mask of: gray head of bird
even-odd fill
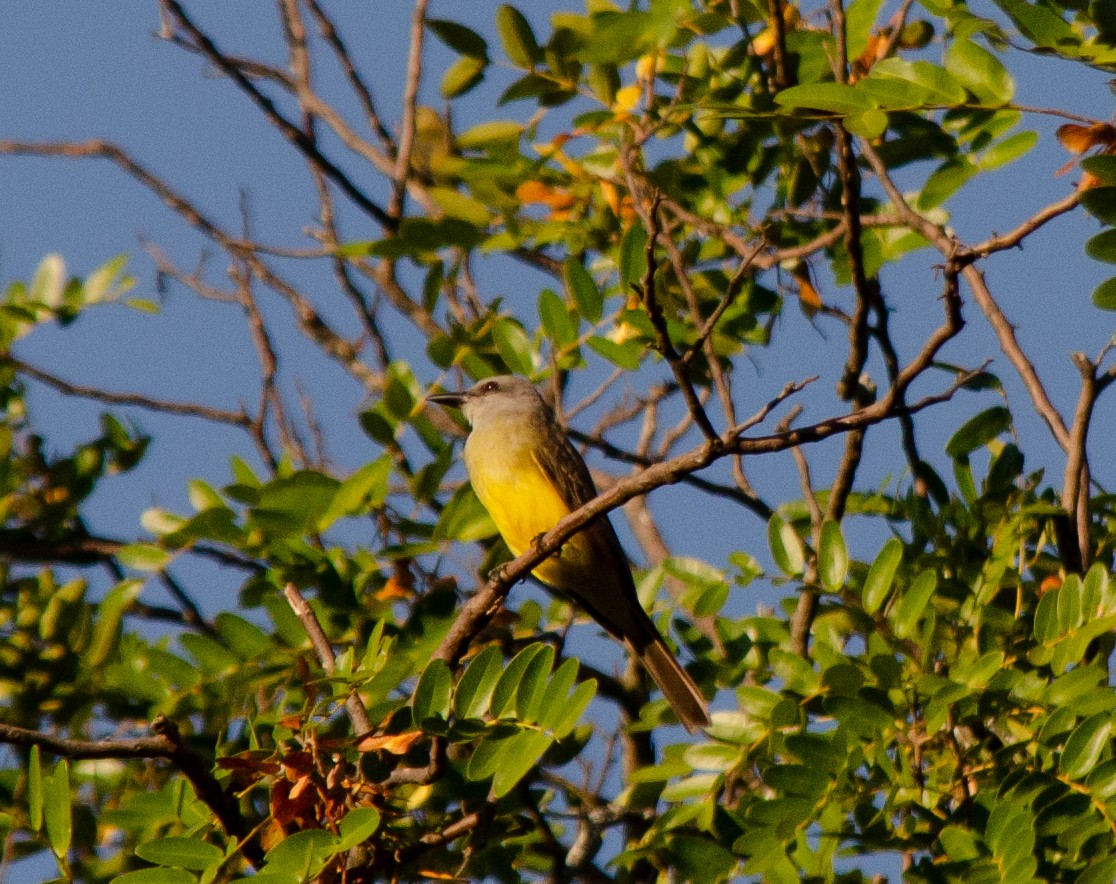
[[[522,421],[537,417],[545,419],[549,416],[549,409],[533,384],[525,378],[511,375],[502,375],[482,380],[468,390],[458,393],[446,393],[427,396],[428,401],[447,407],[460,408],[473,428],[494,420],[503,419]]]

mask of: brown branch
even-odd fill
[[[104,158],[112,161],[156,195],[191,226],[196,228],[231,254],[240,256],[249,264],[257,277],[289,302],[303,333],[327,354],[341,364],[370,390],[378,390],[384,379],[360,360],[357,348],[331,328],[308,300],[292,285],[280,277],[263,262],[252,246],[230,235],[162,180],[137,162],[116,145],[98,140],[83,142],[35,142],[0,140],[0,153],[17,155],[52,156],[72,158]]]
[[[996,335],[1001,348],[1012,364],[1028,392],[1033,406],[1063,450],[1069,450],[1069,431],[1061,415],[1053,404],[1033,364],[1024,352],[1015,334],[1014,328],[989,290],[981,271],[972,263],[978,255],[960,244],[943,228],[934,224],[914,210],[907,202],[893,181],[885,164],[870,144],[862,139],[861,149],[904,224],[927,239],[941,254],[961,268],[961,272],[973,295]],[[1037,228],[1023,224],[998,244],[1009,248]],[[1053,211],[1069,202],[1064,200],[1038,214],[1048,220],[1073,207]]]
[[[789,625],[792,651],[802,657],[807,659],[809,647],[809,638],[819,605],[820,597],[817,589],[818,577],[818,553],[824,517],[814,492],[809,464],[802,447],[795,447],[791,451],[798,470],[802,492],[810,515],[811,529],[811,543],[801,592]],[[789,428],[802,408],[796,407],[779,425],[780,430]]]
[[[1080,194],[1075,191],[1066,197],[1045,207],[1027,219],[1010,232],[992,237],[971,247],[969,251],[980,257],[986,257],[996,252],[1017,247],[1027,236],[1036,231],[1050,221],[1071,211],[1080,204]]]
[[[87,385],[75,384],[21,360],[10,354],[0,354],[0,362],[12,366],[15,370],[51,387],[62,394],[90,399],[108,404],[139,407],[147,410],[183,416],[197,417],[216,422],[234,425],[247,429],[251,427],[252,419],[243,409],[238,412],[194,403],[165,400],[139,393],[110,391]]]
[[[641,212],[647,231],[647,243],[645,249],[646,268],[642,281],[641,297],[656,335],[656,349],[669,365],[692,417],[703,434],[710,443],[717,444],[718,435],[700,401],[686,366],[671,340],[662,307],[657,298],[654,279],[657,268],[655,247],[661,232],[659,216],[659,198],[656,194],[647,213]]]
[[[427,0],[416,0],[412,16],[408,62],[405,76],[398,150],[394,167],[392,195],[388,210],[392,218],[399,219],[403,216],[407,184],[411,174],[411,164],[416,134],[416,117],[419,91],[422,74],[422,58]]]
[[[890,314],[882,293],[877,287],[876,296],[872,305],[875,316],[875,323],[871,330],[872,335],[878,343],[890,384],[894,383],[900,371],[900,360],[890,333],[889,318]],[[899,418],[902,446],[911,471],[917,493],[922,494],[924,466],[918,451],[914,423],[910,416],[903,414]]]
[[[686,475],[681,482],[717,497],[724,498],[743,505],[765,521],[773,514],[773,510],[756,496],[744,493],[739,489],[717,483],[697,475]],[[571,428],[567,432],[571,439],[599,450],[607,457],[623,462],[645,467],[662,461],[658,459],[630,452],[601,438],[588,435]]]
[[[197,795],[216,816],[228,836],[241,842],[240,847],[248,861],[257,868],[262,864],[263,850],[255,841],[246,840],[250,833],[236,801],[227,796],[220,782],[213,776],[207,763],[187,746],[175,723],[160,715],[150,725],[155,737],[99,741],[63,738],[6,724],[0,722],[0,743],[27,748],[38,746],[54,755],[75,760],[140,758],[161,759],[171,762],[188,779]]]
[[[752,275],[750,271],[754,262],[766,245],[766,241],[761,241],[743,260],[730,280],[721,301],[701,327],[694,342],[682,357],[683,365],[689,365],[697,351],[704,347],[716,325],[730,306],[734,304],[748,278]]]
[[[1082,353],[1075,353],[1071,358],[1081,374],[1082,381],[1071,429],[1063,481],[1062,506],[1065,512],[1067,543],[1060,551],[1063,562],[1068,572],[1082,574],[1090,567],[1092,550],[1088,510],[1089,492],[1089,472],[1087,445],[1091,421],[1097,399],[1097,367]]]
[[[323,670],[328,675],[332,675],[335,670],[335,657],[331,645],[312,608],[293,583],[288,583],[284,590],[284,595],[307,635]],[[345,707],[355,735],[360,736],[372,732],[373,726],[362,701],[356,690],[352,690],[346,699]]]
[[[292,123],[280,112],[272,99],[261,92],[246,74],[226,54],[221,51],[210,37],[198,28],[177,0],[159,0],[186,31],[210,61],[248,95],[280,133],[301,153],[311,158],[338,187],[357,205],[386,229],[395,231],[399,222],[368,197],[337,165],[327,158],[301,128]]]
[[[321,35],[331,48],[363,109],[369,126],[380,140],[384,151],[388,156],[393,156],[396,151],[394,139],[382,121],[376,109],[371,91],[353,62],[352,56],[332,20],[324,10],[318,0],[306,0],[307,5],[317,22]]]
[[[786,42],[786,25],[784,17],[784,5],[782,0],[767,0],[768,25],[772,30],[773,37],[772,50],[774,65],[774,74],[772,81],[775,91],[784,89],[791,85]]]

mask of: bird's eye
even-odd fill
[[[483,385],[482,390],[483,392],[488,393],[496,391],[498,387],[497,383],[494,381],[489,381]]]

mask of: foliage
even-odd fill
[[[133,284],[118,258],[80,280],[50,255],[30,283],[11,283],[0,301],[0,741],[9,745],[0,779],[7,858],[53,854],[62,878],[96,883],[471,879],[863,881],[882,857],[912,881],[1105,882],[1116,878],[1116,699],[1108,669],[1116,620],[1114,500],[1089,471],[1089,419],[1116,370],[1077,353],[1083,389],[1069,421],[1052,402],[978,267],[1079,206],[1104,225],[1083,247],[1102,263],[1116,257],[1116,131],[1102,121],[1065,124],[1057,136],[1081,161],[1081,178],[1064,199],[979,242],[961,242],[948,227],[950,201],[1037,144],[1011,71],[1024,51],[1047,63],[1116,69],[1111,3],[998,1],[994,15],[959,0],[892,7],[875,0],[820,6],[666,0],[555,13],[543,31],[526,6],[493,10],[495,41],[460,22],[428,17],[410,46],[419,76],[431,36],[457,57],[441,74],[441,93],[455,111],[497,86],[499,106],[459,132],[448,115],[408,98],[397,126],[385,124],[333,18],[316,2],[279,3],[290,73],[221,49],[175,0],[166,0],[164,27],[248,95],[304,158],[322,201],[312,226],[329,288],[290,283],[276,250],[227,231],[116,146],[6,144],[4,152],[108,156],[229,255],[231,291],[155,256],[159,273],[202,295],[240,303],[262,364],[259,407],[237,411],[72,383],[15,355],[42,325],[79,323],[88,310],[154,307],[123,296]],[[629,502],[633,535],[644,555],[640,592],[716,709],[709,732],[686,741],[636,670],[616,674],[567,650],[593,627],[561,600],[502,594],[530,563],[508,560],[490,519],[453,465],[461,425],[423,403],[428,377],[473,379],[508,370],[542,381],[570,408],[579,377],[602,389],[579,405],[601,419],[576,441],[637,471],[614,484],[610,509]],[[144,410],[236,428],[249,450],[229,454],[230,474],[192,480],[189,513],[150,508],[106,538],[88,530],[85,507],[160,443],[140,430]],[[256,299],[258,287],[278,293],[320,358],[352,375],[373,398],[360,414],[368,462],[346,474],[320,454],[276,379],[279,339]],[[1027,465],[1001,383],[971,348],[964,368],[942,362],[941,347],[962,335],[961,304],[977,304],[1067,460],[1060,482]],[[803,346],[787,330],[794,301],[813,322],[837,332],[810,424],[784,405],[808,380],[766,377],[744,400],[732,382],[750,362]],[[739,523],[717,526],[732,549],[719,564],[669,553],[654,489],[679,482],[737,508]],[[940,265],[940,292],[911,307],[929,333],[901,353],[890,333],[885,268]],[[98,433],[62,453],[35,419],[34,396],[50,391],[106,404]],[[317,94],[305,54],[339,66],[363,109],[372,137]],[[199,561],[218,566],[238,595],[213,616],[197,606],[187,573]],[[483,288],[473,271],[486,260],[523,265],[538,283],[507,299]],[[748,475],[797,466],[803,490],[777,499]],[[818,484],[813,443],[838,436],[844,449],[833,479]],[[920,449],[921,422],[931,414],[957,428],[940,453]],[[322,129],[355,150],[375,188],[333,161]],[[334,203],[379,228],[371,239],[342,236]],[[330,318],[346,298],[362,328],[359,341],[336,330]],[[873,460],[903,476],[869,490],[857,470]],[[756,607],[745,587],[778,586],[778,609]],[[424,339],[424,355],[396,346],[393,328]],[[1092,295],[1097,308],[1116,306],[1116,279]],[[902,449],[884,440],[879,424],[895,424]],[[969,418],[957,404],[971,394],[982,410]]]

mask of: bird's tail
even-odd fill
[[[630,646],[633,653],[657,684],[682,724],[692,733],[711,724],[706,702],[696,685],[679,663],[657,633],[654,639],[641,648]]]

